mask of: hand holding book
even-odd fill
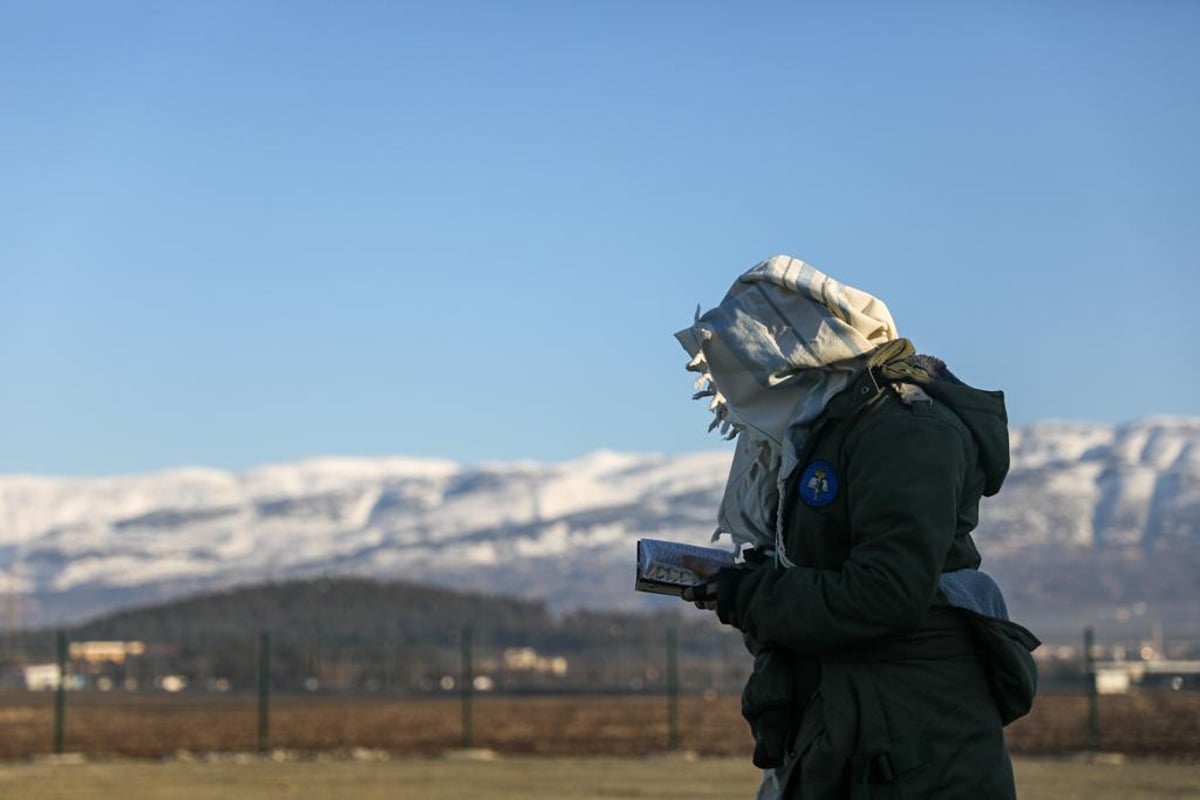
[[[708,562],[689,556],[682,556],[683,564],[702,578],[702,582],[683,589],[681,593],[682,600],[693,602],[698,609],[705,610],[716,610],[718,597],[718,584],[715,580],[721,569]]]
[[[642,539],[637,544],[637,576],[635,590],[679,596],[704,608],[713,608],[715,603],[715,587],[710,581],[721,569],[734,566],[735,560],[731,551],[652,539]]]

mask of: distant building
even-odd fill
[[[509,648],[504,651],[504,665],[507,669],[515,671],[525,671],[550,674],[561,677],[567,674],[568,668],[568,660],[563,657],[546,657],[539,655],[535,649],[530,647],[522,647],[520,648]]]
[[[83,661],[89,663],[108,663],[123,664],[129,656],[140,656],[146,654],[146,644],[140,641],[83,641],[70,643],[69,654],[72,661]]]
[[[1095,682],[1097,692],[1101,694],[1119,694],[1128,692],[1133,686],[1161,688],[1170,688],[1174,690],[1197,688],[1200,684],[1200,660],[1178,660],[1153,658],[1142,661],[1106,662],[1096,667]]]
[[[25,689],[32,691],[39,691],[56,690],[60,683],[60,669],[56,663],[25,665],[23,669]]]
[[[1098,694],[1123,694],[1129,691],[1131,684],[1131,676],[1129,670],[1122,666],[1112,668],[1105,668],[1097,669],[1095,675],[1095,686]]]

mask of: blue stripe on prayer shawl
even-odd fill
[[[865,352],[858,343],[859,334],[850,324],[851,316],[846,313],[847,301],[842,290],[843,286],[833,279],[826,276],[826,282],[822,288],[821,304],[829,311],[830,320],[828,326],[851,352],[858,354]]]
[[[825,309],[823,326],[831,332],[851,354],[860,354],[867,351],[858,342],[859,335],[849,323],[853,318],[852,310],[839,282],[824,274],[802,260],[787,256],[787,262],[780,270],[780,259],[769,259],[761,265],[760,279],[754,283],[761,283],[763,278],[768,278],[802,296],[806,296]],[[804,341],[804,349],[817,361],[812,343]],[[766,296],[765,290],[760,286],[762,293]],[[798,264],[799,270],[792,274]],[[798,335],[796,340],[803,341]]]
[[[783,272],[783,280],[785,281],[794,283],[797,279],[791,275],[797,261],[797,259],[789,257],[788,263]],[[803,268],[804,262],[798,262],[802,265],[801,269]]]
[[[864,353],[857,341],[857,332],[836,323],[840,321],[848,326],[853,317],[853,311],[840,283],[818,271],[807,262],[788,256],[788,261],[781,274],[769,267],[763,272],[768,275],[774,272],[785,286],[790,285],[799,293],[806,295],[830,311],[833,318],[826,325],[852,353]],[[791,272],[797,263],[801,267],[793,279]],[[767,265],[771,265],[778,262],[767,261]],[[823,278],[823,282],[818,286],[817,281]]]
[[[814,363],[819,363],[818,357],[810,342],[804,340],[795,330],[781,310],[777,306],[760,282],[754,286],[764,301],[774,312],[787,331],[792,334],[791,338],[797,342]],[[782,360],[787,364],[791,364],[791,358],[780,349],[779,354]],[[771,336],[772,340],[778,349],[777,337]]]

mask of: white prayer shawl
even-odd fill
[[[811,427],[831,398],[847,386],[862,368],[859,357],[898,336],[886,304],[867,293],[840,283],[798,259],[781,254],[762,261],[738,278],[717,307],[697,317],[694,324],[674,335],[692,357],[687,369],[699,373],[696,398],[709,397],[716,417],[709,429],[719,426],[727,438],[738,438],[713,540],[728,532],[737,546],[775,547],[776,557],[785,566],[791,565],[783,548],[781,509],[782,487],[795,468]]]

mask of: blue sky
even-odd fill
[[[464,461],[569,458],[600,448],[674,453],[717,447],[671,334],[719,300],[737,274],[773,253],[789,253],[888,302],[901,331],[974,384],[1006,390],[1014,424],[1052,418],[1116,423],[1152,414],[1200,414],[1197,248],[1200,228],[1200,5],[1183,2],[930,3],[526,2],[0,2],[0,443],[0,473],[101,474],[195,464],[231,468],[321,454],[440,456]]]

